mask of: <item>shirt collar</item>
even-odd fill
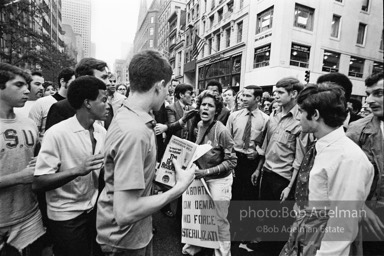
[[[316,149],[317,153],[319,153],[328,146],[341,138],[345,136],[345,133],[342,125],[340,127],[326,135],[318,140],[317,139],[316,145]]]
[[[132,105],[129,101],[124,101],[123,104],[126,108],[134,113],[145,123],[152,122],[154,119],[150,114],[144,111],[136,106]]]
[[[248,113],[251,112],[247,109],[243,109],[242,111],[244,111],[240,114],[243,116],[248,116]],[[256,115],[259,111],[259,110],[257,107],[255,110],[251,111],[252,115],[255,116],[256,116]]]
[[[298,109],[298,105],[296,103],[285,116],[283,116],[282,112],[280,112],[275,115],[279,116],[279,114],[281,118],[287,116],[291,116],[295,119],[300,120],[300,118],[299,113],[300,113]]]
[[[86,129],[81,125],[76,116],[76,113],[73,117],[69,118],[70,125],[69,126],[72,131],[72,132],[77,133],[75,132],[85,131]]]

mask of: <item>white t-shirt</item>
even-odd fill
[[[38,128],[40,138],[42,138],[45,132],[46,122],[48,113],[50,108],[53,104],[57,102],[57,100],[52,96],[48,96],[40,98],[36,101],[35,102],[35,103],[31,108],[29,112],[29,118],[31,118],[36,124]]]

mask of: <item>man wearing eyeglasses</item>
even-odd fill
[[[126,98],[125,96],[119,93],[117,93],[116,88],[116,76],[112,73],[110,73],[109,79],[110,83],[107,87],[108,99],[108,103],[112,105],[114,115],[115,115],[117,111],[121,106],[123,102]]]

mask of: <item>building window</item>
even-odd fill
[[[243,22],[239,22],[237,25],[238,29],[237,32],[238,30],[237,35],[237,43],[241,42],[242,40],[243,26]]]
[[[216,35],[216,48],[217,52],[220,51],[220,40],[221,34],[220,33]]]
[[[314,14],[314,9],[309,7],[297,4],[295,6],[295,13],[294,22],[294,26],[297,27],[312,31],[313,30]]]
[[[270,51],[271,45],[269,44],[270,45],[263,46],[255,49],[254,58],[254,68],[261,68],[259,67],[269,66],[270,56]]]
[[[333,15],[331,31],[331,37],[338,38],[339,38],[339,33],[340,23],[341,17],[337,15]]]
[[[153,48],[154,47],[153,42],[153,40],[149,40],[149,47]]]
[[[225,30],[226,36],[226,47],[229,47],[230,45],[231,30],[231,28],[229,28]]]
[[[235,57],[231,57],[227,59],[208,64],[198,68],[198,89],[203,90],[206,86],[209,81],[214,80],[219,81],[223,86],[223,88],[234,87],[239,88],[240,83],[241,63],[241,55]]]
[[[209,39],[208,40],[208,55],[212,54],[211,53],[212,47],[212,38],[211,38]]]
[[[338,53],[328,51],[324,51],[324,53],[322,71],[329,72],[338,72],[339,70],[339,68],[340,54]]]
[[[362,0],[362,5],[361,10],[367,12],[368,12],[369,6],[369,0]]]
[[[379,73],[384,71],[383,64],[382,62],[375,62],[373,63],[373,67],[372,74],[374,74]]]
[[[154,28],[150,28],[149,31],[149,33],[150,35],[154,35]]]
[[[292,66],[296,66],[304,68],[308,68],[309,64],[310,52],[310,46],[301,45],[293,43],[292,42],[290,61],[290,65]]]
[[[154,23],[154,18],[153,15],[150,19],[150,23]]]
[[[273,14],[273,6],[262,12],[257,15],[257,23],[256,34],[260,33],[271,28],[272,28]]]
[[[214,27],[213,26],[214,20],[214,16],[213,15],[209,17],[210,23],[210,28]]]
[[[220,22],[222,20],[223,16],[223,8],[221,9],[217,12],[218,16],[218,22]]]
[[[357,39],[357,42],[356,43],[360,45],[363,45],[365,40],[366,29],[367,25],[363,23],[359,23]]]
[[[351,56],[350,60],[349,71],[348,75],[350,76],[362,78],[363,77],[364,63],[364,59],[356,57]]]

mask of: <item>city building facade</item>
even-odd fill
[[[190,28],[190,34],[193,39],[186,39],[187,43],[190,47],[186,47],[185,62],[186,77],[195,77],[194,83],[200,91],[204,89],[210,80],[217,80],[222,83],[224,88],[231,87],[237,91],[243,83],[242,80],[245,74],[246,47],[249,15],[249,0],[236,0],[219,1],[201,0],[199,1],[193,0],[188,2],[187,7],[187,23]],[[195,60],[192,53],[195,46],[196,35],[206,42]],[[196,67],[194,71],[193,66]]]
[[[383,68],[383,2],[363,0],[359,1],[336,0],[330,1],[296,0],[283,1],[270,0],[266,1],[249,1],[249,22],[247,46],[246,69],[244,79],[245,84],[257,84],[268,87],[272,90],[272,86],[281,78],[287,76],[292,76],[304,82],[305,72],[310,71],[309,82],[315,83],[319,76],[329,72],[339,72],[347,75],[353,83],[352,95],[359,96],[365,96],[364,79],[370,74]]]
[[[184,54],[185,46],[184,42],[187,28],[186,27],[186,14],[185,9],[187,0],[160,0],[160,8],[158,20],[159,26],[157,44],[157,49],[160,51],[168,58],[173,69],[173,78],[178,80],[181,82],[190,82],[184,80]]]
[[[196,85],[197,89],[202,90],[210,80],[218,80],[226,87],[233,87],[236,91],[246,85],[255,84],[262,86],[267,90],[272,91],[274,85],[280,78],[288,76],[295,77],[304,82],[306,70],[309,75],[309,82],[316,82],[317,78],[323,74],[330,72],[340,72],[346,74],[351,80],[354,86],[352,94],[359,98],[365,96],[364,80],[369,74],[383,70],[383,2],[363,0],[354,1],[340,0],[326,1],[304,0],[287,0],[283,1],[271,0],[189,0],[186,6],[186,18],[187,32],[185,33],[184,80]],[[205,41],[205,44],[195,60],[192,55],[196,35]]]
[[[154,0],[149,8],[145,12],[146,0],[142,0],[145,2],[141,6],[138,23],[138,28],[134,40],[134,52],[136,53],[148,49],[156,49],[157,42],[158,24],[157,19],[158,21],[158,16],[160,1],[158,0]]]
[[[84,55],[83,57],[91,57],[91,0],[80,0],[82,1],[74,0],[62,0],[62,14],[63,18],[71,21],[74,27],[72,27],[74,32],[81,35]]]

